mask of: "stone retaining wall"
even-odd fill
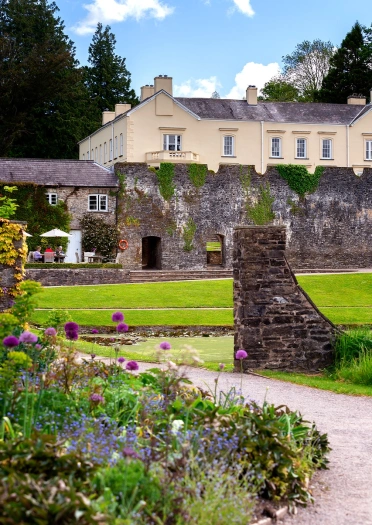
[[[243,362],[243,369],[264,369],[317,371],[331,364],[333,360],[332,341],[337,328],[323,316],[299,286],[285,256],[286,240],[286,227],[241,227],[234,230],[234,259],[233,264],[234,286],[234,357],[238,349],[244,349],[249,355]],[[240,361],[235,360],[236,371],[240,371]]]
[[[44,286],[63,286],[84,285],[107,284],[117,284],[130,282],[130,272],[127,270],[111,268],[94,268],[90,269],[26,269],[26,279],[34,280],[39,282]]]

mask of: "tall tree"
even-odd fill
[[[297,45],[293,53],[287,55],[282,58],[284,66],[283,73],[286,82],[293,85],[297,90],[303,101],[307,101],[311,102],[315,100],[317,91],[320,89],[323,79],[328,72],[330,64],[330,60],[333,55],[333,46],[331,42],[324,42],[317,39],[312,42],[305,41]]]
[[[259,99],[263,101],[276,102],[289,102],[298,101],[300,100],[298,89],[290,83],[286,81],[283,77],[273,77],[270,81],[266,82],[262,90],[262,95]]]
[[[361,94],[369,98],[370,90],[372,86],[372,47],[371,28],[364,28],[357,21],[350,31],[343,40],[340,47],[333,56],[330,63],[330,69],[323,81],[322,86],[316,99],[323,102],[340,103],[346,103],[347,97],[353,94]]]
[[[78,67],[73,44],[64,33],[63,23],[56,15],[58,9],[56,5],[45,0],[0,0],[0,156],[59,158],[76,157],[78,152],[76,142],[83,136],[87,125],[83,107],[87,102],[87,97],[82,80],[82,72]]]
[[[131,87],[131,75],[125,66],[126,59],[115,54],[116,40],[114,34],[110,32],[110,26],[103,27],[102,23],[98,23],[97,28],[89,48],[89,54],[88,61],[90,66],[85,67],[85,82],[95,110],[96,127],[101,126],[101,112],[107,109],[114,110],[115,104],[120,102],[129,103],[133,106],[139,103],[134,90]]]

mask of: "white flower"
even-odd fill
[[[174,435],[175,435],[180,431],[181,431],[184,425],[184,421],[182,420],[174,420],[172,423],[171,433]]]

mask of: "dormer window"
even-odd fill
[[[181,135],[163,135],[163,149],[167,151],[181,151],[181,143],[182,145],[181,139]]]

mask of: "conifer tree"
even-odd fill
[[[98,23],[96,31],[93,36],[91,45],[89,47],[89,54],[88,61],[91,66],[85,67],[85,81],[88,92],[95,110],[94,117],[98,128],[101,124],[101,112],[107,109],[113,112],[116,103],[128,103],[134,106],[139,102],[133,89],[131,89],[131,75],[125,66],[126,59],[115,54],[116,40],[114,34],[110,30],[110,26],[103,27],[102,23]]]
[[[345,37],[340,47],[331,59],[329,72],[323,81],[322,86],[317,96],[318,101],[333,103],[347,103],[347,97],[353,94],[361,94],[369,98],[370,89],[372,88],[372,57],[371,30],[361,26],[357,21],[349,33]]]

